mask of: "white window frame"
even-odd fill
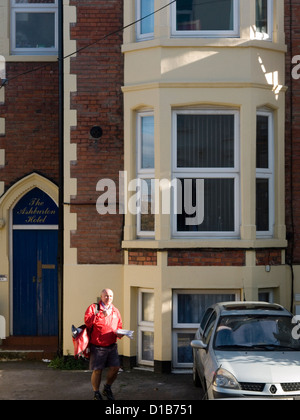
[[[154,111],[147,111],[145,112],[139,112],[137,115],[137,133],[136,137],[137,141],[137,160],[136,164],[137,168],[137,180],[144,180],[155,179],[155,168],[142,168],[142,119],[145,117],[150,117],[150,116],[154,117]],[[142,226],[141,215],[142,217],[141,209],[141,205],[137,213],[137,217],[136,221],[137,225],[137,237],[142,238],[148,238],[150,239],[155,237],[155,231],[142,231],[141,224]],[[151,204],[151,211],[155,219],[155,205],[154,201],[155,197],[155,189],[154,185],[152,189],[153,197],[152,197],[153,201]]]
[[[274,114],[270,111],[258,111],[256,116],[264,116],[268,117],[268,132],[269,136],[268,140],[269,162],[268,168],[256,168],[256,179],[269,179],[269,229],[266,231],[257,231],[256,234],[257,238],[272,238],[274,234],[275,216],[275,210],[274,212],[275,204],[275,195],[274,164]]]
[[[55,3],[52,4],[48,3],[34,3],[30,4],[24,3],[16,4],[15,0],[11,0],[11,53],[14,55],[57,55],[58,49],[58,0],[55,0]],[[52,48],[16,48],[16,13],[53,13],[55,21],[55,46]]]
[[[273,303],[274,303],[274,289],[268,288],[270,289],[266,288],[268,289],[258,289],[258,296],[261,292],[261,294],[268,294],[268,301],[266,302]]]
[[[152,289],[139,289],[138,294],[138,352],[137,350],[138,358],[138,364],[141,365],[150,366],[154,366],[154,360],[150,361],[151,360],[143,360],[142,357],[143,351],[142,347],[143,343],[142,342],[142,338],[143,332],[150,332],[154,334],[154,320],[153,322],[145,321],[143,320],[142,311],[142,295],[145,293],[152,293],[154,298],[154,290]]]
[[[146,33],[142,33],[141,31],[142,23],[141,19],[142,19],[141,0],[136,0],[136,18],[137,22],[136,27],[136,38],[138,41],[142,41],[149,40],[154,38],[154,29],[153,27],[153,32]],[[154,16],[153,14],[153,20],[154,18],[155,14]],[[151,0],[152,1],[155,2],[154,0]]]
[[[172,362],[174,368],[185,368],[189,369],[192,367],[192,363],[183,363],[178,361],[178,334],[195,334],[201,322],[197,323],[178,323],[178,295],[187,294],[215,295],[231,294],[235,296],[236,301],[240,300],[241,291],[234,289],[207,290],[203,289],[199,290],[195,289],[196,290],[183,289],[185,290],[173,290],[173,314],[172,343],[173,348],[172,349]]]
[[[178,31],[176,28],[177,17],[176,14],[176,2],[172,4],[171,11],[171,35],[174,37],[180,37],[193,38],[197,37],[206,38],[234,38],[239,37],[240,17],[240,7],[239,0],[233,0],[233,30],[223,31],[203,31],[199,30],[183,31]]]
[[[255,19],[255,30],[254,35],[255,33],[255,39],[262,40],[272,41],[273,39],[273,29],[274,21],[273,17],[274,13],[274,9],[273,0],[267,0],[268,13],[267,14],[267,32],[260,32],[257,30],[256,23],[256,17]],[[256,1],[255,4],[256,6]],[[255,15],[256,16],[256,12]]]
[[[172,236],[180,238],[231,238],[235,239],[239,237],[240,233],[240,160],[240,116],[239,111],[235,110],[197,109],[181,109],[177,110],[173,110],[173,123],[172,136],[173,140],[172,155],[172,179],[214,179],[234,179],[234,192],[235,196],[234,205],[234,230],[231,232],[216,232],[212,231],[204,232],[186,232],[177,231],[177,215],[175,210],[176,206],[176,200],[174,192],[172,197],[173,205],[173,211],[171,216],[172,230]],[[235,137],[234,144],[234,167],[230,168],[177,168],[177,115],[188,115],[233,115],[235,119],[234,126]]]

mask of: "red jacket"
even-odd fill
[[[84,317],[85,324],[88,328],[92,328],[92,332],[91,336],[90,343],[99,346],[108,346],[115,343],[117,339],[116,330],[118,329],[122,329],[122,321],[120,313],[118,309],[112,305],[112,310],[109,316],[104,316],[102,308],[99,303],[99,311],[95,316],[95,304],[91,304],[88,308],[85,314],[85,319]]]

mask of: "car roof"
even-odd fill
[[[214,307],[218,307],[221,315],[253,314],[262,315],[276,315],[291,316],[291,313],[281,305],[265,302],[258,302],[237,301],[233,302],[225,302],[217,303]]]

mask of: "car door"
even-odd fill
[[[207,345],[207,348],[198,350],[198,362],[200,367],[201,377],[202,382],[206,382],[206,385],[211,383],[211,379],[213,374],[213,363],[210,351],[210,346],[209,346],[213,330],[217,319],[217,315],[215,310],[211,315],[206,325],[201,338],[203,343]]]

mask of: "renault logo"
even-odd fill
[[[271,385],[270,389],[269,389],[271,394],[276,394],[277,390],[277,387],[275,385]]]

